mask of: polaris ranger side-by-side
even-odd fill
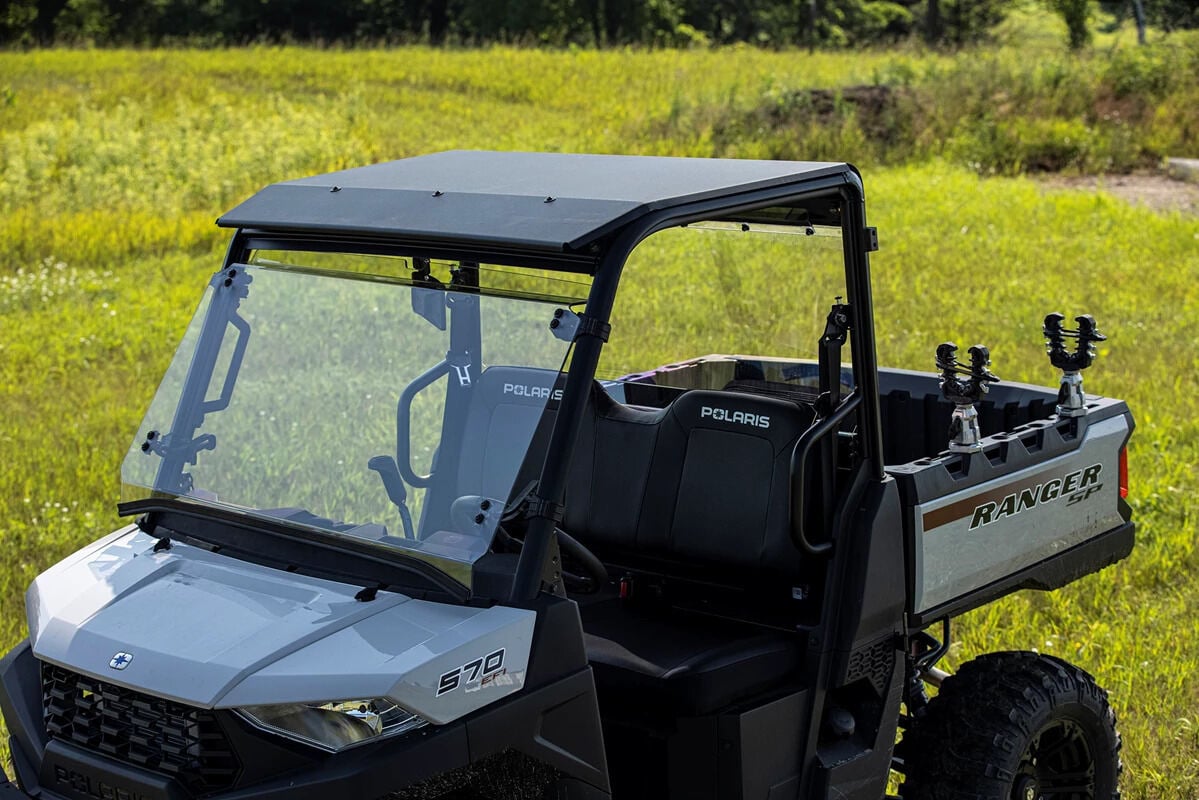
[[[880,798],[896,790],[905,800],[1118,798],[1119,738],[1105,694],[1082,669],[1028,651],[982,655],[949,676],[939,669],[952,618],[1022,588],[1054,589],[1125,557],[1133,546],[1124,452],[1134,423],[1124,402],[1085,394],[1081,381],[1102,336],[1090,317],[1045,316],[1048,389],[997,380],[986,348],[928,342],[930,374],[877,367],[868,254],[877,248],[858,171],[846,164],[452,151],[271,185],[218,220],[235,233],[122,465],[122,512],[131,522],[39,575],[26,594],[29,638],[0,661],[0,706],[9,731],[15,781],[0,797],[165,800],[200,798],[700,798],[711,799]],[[668,243],[642,263],[651,282],[639,287],[625,263]],[[763,351],[762,341],[780,356],[698,354]]]

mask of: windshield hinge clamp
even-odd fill
[[[556,524],[562,521],[564,514],[564,508],[561,504],[550,502],[536,496],[529,496],[525,502],[524,515],[526,519],[543,518],[550,519]]]
[[[248,296],[248,288],[253,279],[251,275],[242,267],[236,265],[217,272],[210,281],[210,285],[214,290],[219,291],[223,289],[232,291],[234,298],[242,299]]]
[[[581,315],[579,328],[575,336],[576,340],[584,336],[589,336],[597,338],[602,342],[607,343],[609,339],[611,328],[611,324],[586,316],[588,315]]]
[[[556,308],[552,318],[549,323],[549,327],[555,337],[563,341],[570,342],[575,339],[581,323],[581,316],[566,308]]]
[[[141,452],[148,454],[153,453],[161,457],[165,457],[168,449],[168,445],[165,437],[155,430],[150,430],[140,447]]]
[[[558,339],[569,342],[575,341],[584,336],[593,336],[606,343],[610,337],[611,325],[589,317],[585,314],[579,315],[566,308],[559,308],[554,310],[554,314],[549,324],[550,329]]]

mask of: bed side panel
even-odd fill
[[[913,553],[916,569],[912,610],[918,613],[945,604],[1120,526],[1125,521],[1119,510],[1118,452],[1130,433],[1128,418],[1120,413],[1089,425],[1077,449],[976,485],[916,504],[912,511]]]

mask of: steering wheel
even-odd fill
[[[581,594],[591,594],[600,590],[608,581],[607,571],[602,562],[583,543],[559,528],[555,528],[563,563],[561,572],[564,584],[569,591]],[[511,535],[500,523],[505,509],[497,502],[477,495],[468,495],[458,498],[451,506],[451,519],[455,527],[464,533],[472,532],[478,533],[480,527],[490,527],[487,520],[494,515],[496,541],[513,552],[519,552],[523,547],[523,539]]]

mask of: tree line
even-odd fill
[[[498,42],[558,46],[686,46],[742,42],[769,47],[801,46],[844,47],[921,37],[933,45],[961,45],[983,39],[1017,0],[337,0],[4,0],[0,0],[0,44],[23,46],[88,43],[102,46],[188,44],[233,45],[255,42],[388,43],[422,42],[471,46]],[[1199,26],[1199,4],[1194,0],[1140,0],[1149,23],[1165,28]],[[1046,0],[1068,23],[1085,25],[1093,0]],[[1135,0],[1101,0],[1119,15],[1131,9]]]

